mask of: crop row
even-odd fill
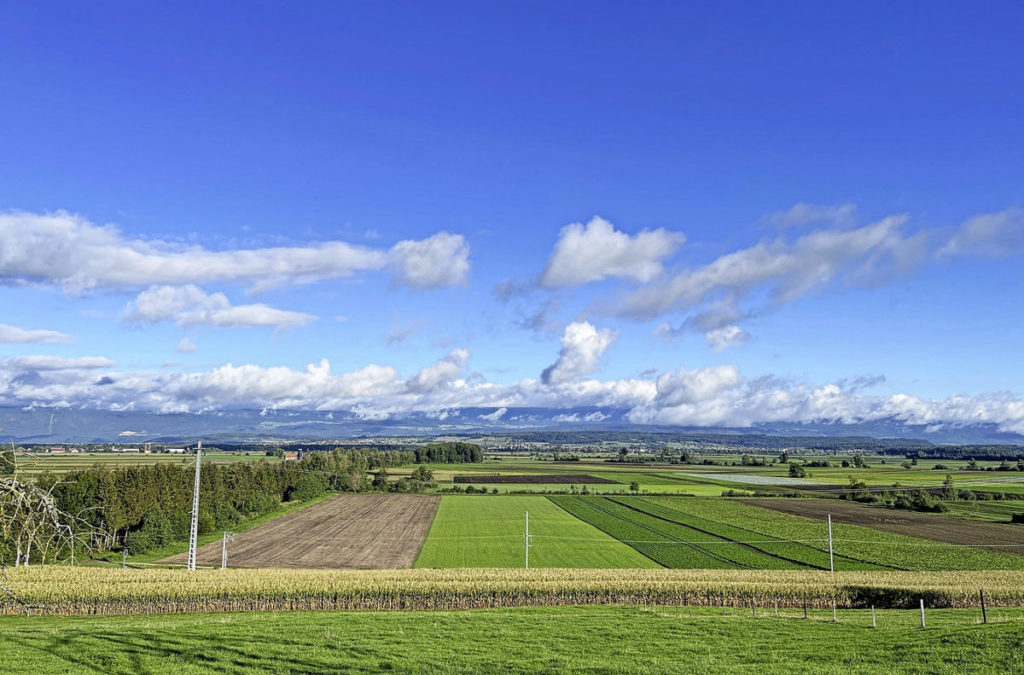
[[[611,499],[636,510],[732,541],[761,552],[803,566],[808,566],[820,569],[828,569],[830,564],[826,538],[822,536],[821,541],[788,541],[749,529],[690,514],[681,510],[690,500],[675,499],[667,505],[647,498],[627,497],[611,497]],[[881,566],[842,556],[834,556],[835,568],[841,570],[862,570],[881,569]]]
[[[0,597],[0,614],[31,612],[47,614],[116,614],[264,610],[323,610],[454,609],[520,606],[602,604],[739,605],[779,603],[782,607],[829,607],[834,600],[839,607],[913,607],[923,598],[929,607],[976,607],[979,587],[993,606],[1024,606],[1024,573],[988,571],[966,576],[960,573],[880,572],[828,572],[805,570],[632,570],[627,574],[611,570],[508,570],[486,569],[440,570],[198,570],[131,570],[53,566],[8,570],[5,583],[17,597]]]
[[[549,498],[568,511],[667,567],[678,568],[700,567],[711,568],[732,568],[787,569],[800,566],[793,562],[775,557],[723,537],[631,508],[627,503],[609,498],[590,496],[560,496]]]
[[[835,523],[833,527],[835,553],[841,556],[895,568],[913,570],[957,570],[1024,569],[1024,557],[896,534],[863,526]],[[751,530],[763,535],[791,541],[807,542],[816,547],[821,546],[828,534],[825,521],[792,515],[731,500],[716,499],[660,497],[644,497],[649,502],[681,511],[687,514],[727,525]]]

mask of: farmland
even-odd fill
[[[0,614],[23,614],[25,602],[36,615],[175,613],[202,611],[470,609],[543,605],[644,604],[749,608],[752,601],[759,606],[829,608],[834,601],[839,608],[913,608],[923,599],[929,608],[977,608],[979,587],[984,589],[990,607],[1019,607],[1024,601],[1024,571],[982,571],[970,575],[954,572],[865,571],[832,573],[808,569],[776,570],[632,569],[627,573],[617,569],[461,569],[329,570],[203,569],[192,572],[180,569],[125,570],[106,567],[33,567],[8,570],[6,584],[18,589],[17,600],[7,595],[0,597]]]
[[[527,474],[523,475],[505,474],[480,474],[458,474],[453,477],[453,483],[522,484],[542,484],[557,485],[580,484],[617,484],[617,481],[585,474]]]
[[[860,525],[898,534],[969,546],[986,546],[989,550],[1024,555],[1024,528],[1016,525],[972,522],[946,515],[898,511],[838,500],[807,499],[803,500],[764,499],[747,501],[751,504],[781,512],[820,520],[830,513],[834,523]]]
[[[1024,557],[1002,553],[992,553],[980,548],[969,548],[923,538],[905,536],[859,525],[834,523],[834,551],[843,557],[901,569],[929,570],[1024,569]],[[753,504],[721,499],[685,499],[669,497],[649,497],[650,501],[702,518],[754,531],[764,535],[792,541],[805,542],[820,548],[827,546],[827,529],[821,518],[811,518],[783,513]],[[1007,543],[1001,539],[988,543],[997,545]],[[792,500],[800,504],[804,500]]]
[[[186,466],[194,463],[194,454],[169,454],[165,453],[147,454],[134,454],[114,452],[86,452],[73,454],[59,454],[37,453],[19,455],[19,460],[24,476],[35,477],[45,472],[58,475],[98,466],[107,468],[155,465],[153,464]],[[261,452],[230,452],[204,451],[203,460],[213,464],[222,464],[238,462],[266,462],[275,463],[283,461],[276,457],[269,457]]]
[[[525,563],[523,538],[526,511],[530,512],[530,531],[534,538],[530,562],[532,567],[644,568],[658,566],[624,544],[572,516],[542,496],[444,496],[415,567],[521,567]]]
[[[236,535],[230,544],[230,561],[233,566],[273,568],[398,568],[411,566],[419,551],[440,499],[433,495],[370,495],[339,495],[304,509],[297,511]],[[222,543],[218,541],[199,548],[197,556],[198,564],[218,565],[221,561]],[[180,564],[185,562],[186,554],[180,554],[165,561]]]

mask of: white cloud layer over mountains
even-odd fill
[[[838,285],[869,288],[959,256],[1009,257],[1024,253],[1024,209],[975,216],[953,231],[909,230],[907,216],[891,216],[866,225],[852,227],[853,207],[801,204],[768,218],[777,229],[770,238],[689,267],[671,261],[686,239],[682,234],[661,229],[626,234],[601,218],[564,227],[532,293],[546,294],[545,311],[556,315],[568,287],[612,280],[626,282],[619,296],[600,297],[567,324],[544,319],[563,329],[558,358],[536,377],[498,385],[469,370],[470,352],[459,348],[405,378],[393,366],[372,364],[348,373],[334,374],[326,358],[299,370],[281,366],[227,365],[191,373],[119,368],[113,360],[100,356],[24,355],[0,359],[0,406],[82,407],[192,413],[223,408],[273,408],[347,410],[376,420],[413,411],[453,417],[465,407],[494,409],[481,417],[489,421],[513,418],[515,408],[599,408],[577,421],[598,421],[612,409],[628,411],[627,418],[637,424],[746,426],[757,422],[868,421],[891,418],[914,424],[994,423],[1004,430],[1024,433],[1024,399],[1007,394],[934,400],[905,395],[872,396],[859,385],[815,384],[772,376],[746,377],[733,365],[677,370],[635,379],[599,380],[592,376],[619,338],[619,332],[584,319],[588,313],[638,321],[660,321],[656,334],[669,339],[683,331],[701,332],[715,352],[737,347],[753,338],[744,327],[750,318]],[[384,250],[335,241],[301,246],[216,251],[197,246],[126,237],[114,227],[95,225],[80,217],[61,212],[47,215],[0,213],[0,284],[51,286],[73,296],[103,290],[131,296],[121,320],[141,325],[169,322],[182,326],[291,328],[306,325],[318,317],[258,303],[233,304],[226,294],[203,289],[204,284],[238,285],[253,290],[331,280],[366,272],[389,272],[394,285],[426,289],[465,284],[470,271],[469,246],[462,235],[440,232],[422,240],[401,241]],[[58,344],[72,341],[65,333],[0,324],[0,343]],[[392,330],[389,344],[400,344],[426,320]],[[176,351],[184,353],[197,349],[192,339],[182,339]]]
[[[494,421],[521,407],[561,409],[587,407],[628,411],[627,418],[637,424],[704,426],[719,425],[740,427],[763,422],[833,422],[852,423],[888,419],[923,425],[995,424],[1004,431],[1024,433],[1024,400],[1007,394],[984,397],[953,396],[939,401],[906,395],[876,396],[864,394],[858,382],[815,385],[773,377],[745,378],[734,365],[671,371],[652,379],[601,380],[581,378],[549,381],[526,379],[505,386],[467,375],[469,352],[458,349],[404,380],[394,367],[372,364],[348,373],[334,374],[327,359],[301,369],[230,364],[206,371],[190,373],[121,372],[113,361],[102,357],[67,359],[43,356],[26,356],[0,360],[0,405],[143,410],[161,412],[196,412],[234,408],[309,409],[353,412],[365,418],[384,419],[414,411],[450,416],[467,407],[496,409],[487,419]],[[599,411],[576,421],[599,421],[608,413]]]

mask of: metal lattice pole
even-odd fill
[[[227,531],[223,531],[222,548],[222,554],[221,569],[227,569],[228,554],[227,545],[229,541],[233,539],[234,533]]]
[[[197,446],[192,514],[190,532],[188,561],[187,568],[193,572],[196,568],[199,499],[200,479],[201,455],[201,440]]]

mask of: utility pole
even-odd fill
[[[828,541],[829,545],[830,567],[830,571],[834,573],[833,541],[832,527],[831,514],[828,514]]]
[[[200,441],[197,446],[192,514],[190,530],[189,549],[187,569],[190,571],[195,571],[196,567],[199,497],[200,481],[201,452],[202,447]]]
[[[527,510],[526,515],[526,527],[524,536],[525,552],[525,568],[529,570],[529,551],[531,544],[531,536],[529,533],[529,514]]]
[[[233,538],[234,534],[233,532],[225,531],[223,532],[222,547],[222,554],[221,569],[226,569],[227,567],[228,554],[227,549],[227,543]]]

